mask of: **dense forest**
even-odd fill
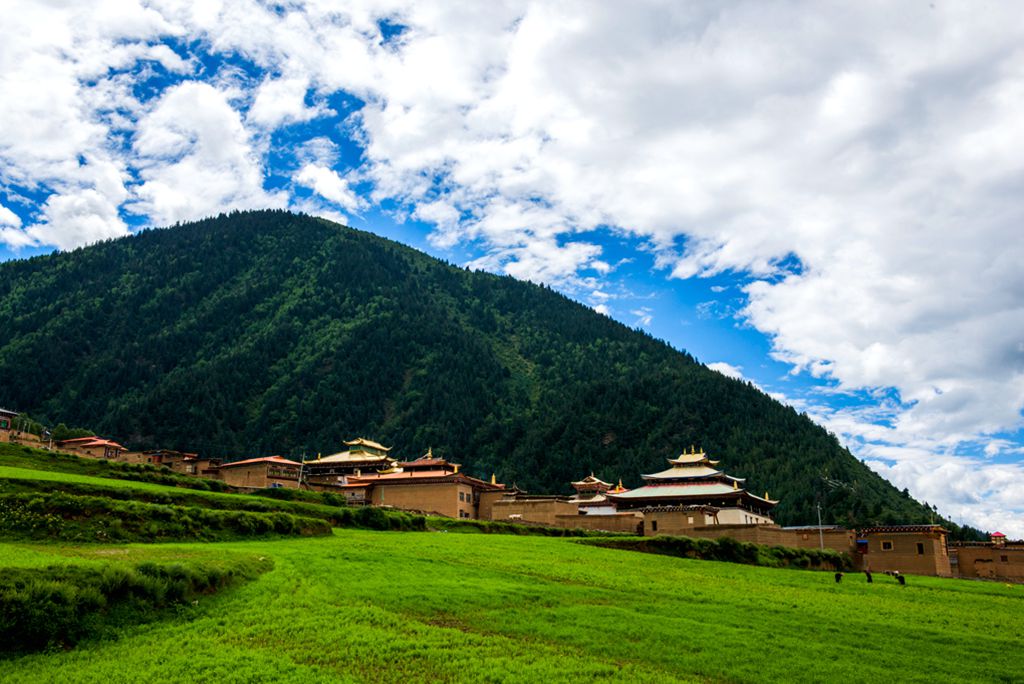
[[[690,444],[705,448],[732,475],[746,477],[753,491],[781,499],[776,518],[784,524],[815,523],[818,502],[826,521],[851,524],[931,521],[935,513],[866,468],[821,427],[748,384],[714,373],[685,353],[601,315],[545,287],[452,266],[397,243],[316,218],[275,211],[235,213],[46,256],[0,264],[0,403],[52,424],[85,425],[137,448],[163,446],[231,459],[276,453],[293,457],[341,450],[343,439],[363,435],[394,446],[399,457],[416,457],[429,447],[481,477],[491,476],[535,492],[568,492],[569,482],[590,473],[631,486]]]

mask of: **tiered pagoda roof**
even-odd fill
[[[601,480],[591,474],[579,481],[571,482],[572,486],[578,493],[589,492],[605,492],[612,488],[612,484]]]
[[[576,492],[568,501],[578,504],[582,507],[588,507],[608,505],[607,492],[623,492],[627,491],[622,485],[621,481],[615,486],[598,478],[592,473],[580,481],[576,481],[571,483]]]
[[[680,456],[667,460],[671,467],[657,473],[641,475],[644,480],[650,482],[670,482],[724,481],[730,484],[744,482],[744,478],[735,478],[714,467],[720,462],[710,460],[703,450],[697,451],[695,447],[691,447],[691,453],[683,452]]]
[[[622,492],[607,492],[606,497],[621,508],[631,508],[653,506],[703,504],[718,506],[736,506],[767,514],[779,501],[769,499],[767,492],[764,497],[754,495],[740,485],[746,480],[729,475],[715,467],[719,462],[711,460],[704,451],[691,447],[690,452],[684,452],[675,458],[667,459],[670,467],[664,471],[642,475],[646,484],[639,488]]]
[[[370,463],[393,464],[396,460],[387,454],[391,448],[363,438],[343,442],[350,449],[319,458],[312,462],[318,464],[329,464],[334,463],[339,464]]]

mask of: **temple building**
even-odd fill
[[[607,493],[622,493],[628,491],[622,486],[621,479],[615,488],[609,483],[603,481],[591,474],[581,480],[570,483],[577,493],[568,501],[577,505],[580,514],[601,515],[616,513],[616,506],[608,500]]]
[[[455,518],[481,518],[481,496],[486,493],[500,494],[506,488],[492,477],[490,482],[471,477],[460,471],[461,465],[436,457],[429,451],[423,456],[414,460],[395,464],[386,470],[346,475],[343,484],[336,491],[343,493],[349,503],[386,506]],[[309,462],[307,468],[317,462]]]
[[[359,476],[365,474],[394,471],[398,464],[396,459],[389,455],[391,448],[365,438],[358,438],[344,443],[349,449],[338,453],[305,462],[305,481],[312,484],[343,486],[348,476]]]
[[[670,467],[664,471],[643,475],[645,485],[636,489],[616,493],[608,492],[604,495],[619,511],[682,506],[705,506],[717,509],[717,525],[772,525],[771,511],[778,502],[770,499],[766,491],[764,498],[754,495],[743,487],[744,479],[731,476],[716,468],[719,462],[710,460],[704,452],[691,447],[691,451],[668,461]]]

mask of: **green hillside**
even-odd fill
[[[232,214],[43,257],[0,264],[0,403],[49,422],[88,426],[134,446],[188,449],[219,457],[313,454],[338,450],[343,439],[362,434],[395,446],[397,454],[416,456],[429,446],[480,476],[491,475],[533,491],[567,491],[569,481],[591,472],[632,485],[686,445],[699,444],[756,490],[782,499],[777,516],[782,523],[811,523],[815,500],[822,500],[827,521],[857,523],[926,521],[932,513],[865,468],[825,430],[749,385],[712,372],[685,353],[598,314],[549,289],[503,277],[456,268],[391,241],[314,218],[270,211]]]

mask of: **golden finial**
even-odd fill
[[[458,473],[459,469],[459,464],[454,464],[454,472],[457,473]]]
[[[735,480],[733,480],[733,488],[734,490],[738,490],[738,482]]]
[[[321,452],[318,452],[317,456],[317,460],[320,461],[321,459]]]
[[[429,460],[429,458],[433,458],[432,450],[432,446],[428,446],[428,450],[426,456]]]
[[[691,446],[691,452],[689,453],[694,454],[695,452],[695,447],[692,443]]]
[[[618,489],[623,489],[623,486],[621,478],[620,478],[618,482]]]
[[[493,485],[496,485],[496,476],[493,472],[492,474],[490,483]]]
[[[771,500],[769,498],[769,494],[768,490],[765,491],[765,496],[763,497],[767,500]]]

